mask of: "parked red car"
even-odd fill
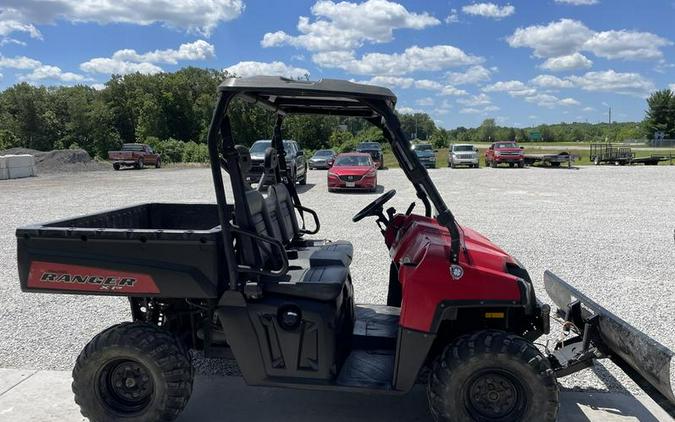
[[[524,167],[524,158],[523,147],[519,147],[516,143],[508,141],[506,142],[494,142],[485,152],[485,166],[496,167],[500,164],[504,163],[508,163],[510,167],[517,166],[521,168]]]
[[[337,156],[333,165],[329,170],[327,174],[327,183],[329,192],[342,189],[375,191],[377,187],[377,166],[368,153],[344,153]]]
[[[153,165],[157,168],[161,168],[161,158],[160,154],[154,152],[150,146],[146,144],[131,143],[123,144],[121,151],[109,151],[108,154],[109,160],[112,161],[114,170],[118,170],[124,166],[134,167],[137,169],[141,169],[148,165]]]

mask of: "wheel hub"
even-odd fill
[[[121,411],[126,413],[138,411],[142,409],[149,403],[154,390],[154,384],[147,369],[141,364],[137,362],[129,360],[119,360],[110,363],[104,368],[99,379],[102,398],[108,407],[117,411]]]
[[[468,391],[469,397],[469,405],[479,414],[488,418],[501,418],[509,416],[515,409],[517,405],[519,396],[518,389],[512,380],[502,375],[494,373],[488,373],[475,378],[471,384]]]

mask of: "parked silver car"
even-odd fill
[[[314,153],[314,155],[308,160],[309,170],[318,169],[328,169],[332,166],[335,159],[336,155],[335,151],[331,150],[319,150]]]
[[[463,165],[473,168],[479,168],[479,162],[478,149],[471,144],[454,144],[450,146],[448,154],[448,166],[452,168]]]

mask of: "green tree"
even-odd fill
[[[665,132],[666,138],[675,138],[675,96],[670,89],[656,91],[651,94],[647,101],[648,108],[646,114],[642,127],[645,135],[650,139],[654,139],[654,133],[658,131]]]

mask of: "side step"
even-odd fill
[[[383,305],[357,305],[355,309],[356,313],[356,320],[353,332],[353,338],[352,343],[353,349],[360,350],[395,350],[399,327],[400,308]]]
[[[379,351],[353,350],[345,362],[336,381],[337,385],[348,387],[386,390],[391,389],[391,385],[393,377],[395,358],[395,353],[389,350]]]

